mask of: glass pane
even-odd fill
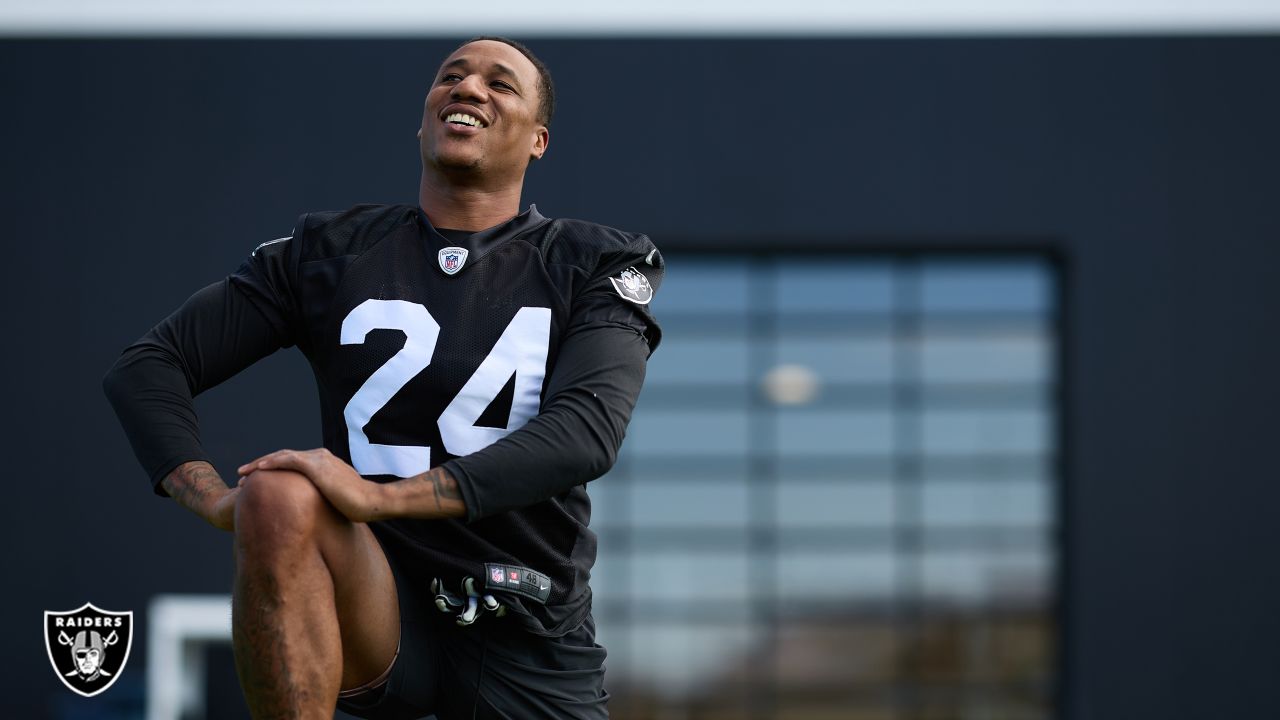
[[[741,314],[748,306],[749,287],[746,260],[722,257],[711,259],[666,255],[667,269],[664,279],[653,301],[655,314],[660,318],[682,314],[711,312]]]
[[[843,337],[837,335],[818,337],[785,333],[780,337],[777,352],[778,364],[792,364],[807,367],[815,373],[823,384],[857,382],[887,382],[892,380],[894,371],[893,345],[888,337],[853,337],[846,330]]]
[[[682,383],[699,382],[741,385],[748,382],[748,345],[745,337],[701,337],[687,333],[664,335],[662,343],[648,363],[645,383],[646,389],[665,383]]]
[[[794,455],[815,456],[863,454],[884,454],[893,451],[893,427],[891,414],[883,412],[862,412],[818,410],[787,410],[778,411],[777,418],[778,451],[784,456]]]
[[[951,684],[969,683],[980,691],[968,694],[968,700],[991,706],[1000,704],[999,695],[1019,685],[1023,695],[1029,694],[1041,701],[1050,649],[1048,642],[1050,622],[1047,612],[1024,609],[997,609],[976,613],[965,611],[929,610],[920,621],[921,632],[914,636],[915,670],[919,677],[931,684]]]
[[[662,701],[687,700],[751,656],[759,635],[753,626],[745,624],[722,624],[712,625],[657,621],[636,630],[632,637],[633,672],[641,684],[649,685]]]
[[[928,453],[949,454],[1017,453],[1026,454],[1047,452],[1051,441],[1048,413],[1042,411],[975,410],[971,411],[929,410],[923,414],[923,450]]]
[[[655,601],[686,604],[698,601],[745,602],[748,594],[749,570],[746,555],[732,552],[707,552],[691,548],[686,551],[647,551],[640,547],[632,560],[632,582],[636,598],[642,602]]]
[[[893,520],[895,490],[890,480],[852,480],[848,482],[812,482],[784,477],[777,493],[776,514],[784,536],[788,528],[834,527],[884,528],[891,525]]]
[[[693,410],[675,411],[649,408],[634,415],[627,433],[627,444],[635,457],[654,456],[722,454],[739,455],[747,452],[748,418],[745,413],[734,411],[705,411]]]
[[[794,707],[805,707],[804,701],[817,702],[809,708],[831,707],[831,699],[839,701],[838,707],[848,707],[858,695],[863,702],[874,699],[876,685],[890,681],[898,675],[903,647],[902,637],[894,618],[886,613],[850,611],[823,616],[821,620],[795,615],[784,616],[778,628],[776,673],[782,685],[800,691],[807,689],[808,698],[793,697]],[[828,703],[820,702],[823,695],[827,696]]]
[[[954,336],[925,337],[922,343],[920,361],[924,382],[980,382],[989,383],[1046,382],[1050,368],[1051,348],[1042,335],[1031,333],[1014,334],[1008,333],[997,336],[961,339]]]
[[[608,612],[613,608],[609,603],[627,600],[630,592],[630,559],[628,555],[613,548],[611,536],[602,536],[600,540],[596,563],[591,570],[590,585],[593,592],[593,600],[598,608],[603,607]],[[609,647],[611,655],[613,649]]]
[[[1051,275],[1046,264],[1041,262],[1015,261],[1002,262],[938,261],[925,264],[921,270],[921,307],[926,312],[946,312],[969,311],[1045,313],[1052,305]]]
[[[591,504],[591,517],[589,526],[596,531],[623,523],[627,520],[626,511],[629,498],[625,495],[628,482],[625,471],[614,471],[589,483],[586,487]]]
[[[746,484],[721,481],[700,481],[696,479],[667,477],[661,481],[637,482],[631,486],[631,502],[632,520],[638,526],[740,527],[746,523],[747,515],[748,492]]]
[[[923,520],[926,524],[945,526],[984,526],[1043,527],[1050,525],[1050,487],[1045,483],[1002,480],[978,482],[949,479],[937,479],[925,481],[923,492]]]
[[[1005,613],[997,616],[990,624],[991,659],[993,675],[1006,686],[1021,686],[1024,695],[1026,688],[1048,689],[1050,678],[1047,669],[1052,666],[1052,658],[1054,651],[1054,623],[1044,608]]]
[[[783,552],[778,565],[779,595],[784,602],[805,603],[842,603],[855,600],[879,600],[889,598],[894,594],[895,577],[898,561],[891,552],[816,552]]]
[[[783,314],[839,311],[850,312],[883,312],[891,308],[893,303],[893,278],[890,265],[886,264],[836,259],[790,261],[777,264],[776,270],[778,310]]]
[[[1038,549],[1031,549],[1011,551],[992,549],[988,550],[959,550],[927,552],[922,559],[924,591],[927,598],[935,602],[963,604],[1009,602],[1042,602],[1047,598],[1052,578],[1050,562],[1046,553]]]

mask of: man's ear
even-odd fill
[[[540,126],[535,130],[533,145],[531,149],[531,160],[535,160],[540,159],[545,153],[549,144],[549,130],[544,126]]]

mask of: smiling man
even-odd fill
[[[214,525],[234,533],[233,637],[237,668],[250,710],[255,718],[331,718],[336,707],[365,718],[606,718],[602,648],[595,643],[588,581],[596,549],[585,485],[612,466],[660,331],[647,306],[663,276],[662,258],[647,237],[581,221],[549,219],[520,205],[525,170],[547,151],[555,93],[548,70],[526,47],[505,38],[476,38],[445,59],[427,96],[418,137],[423,166],[418,206],[365,206],[301,216],[291,236],[261,244],[232,276],[200,291],[121,355],[103,384],[157,493],[170,496]],[[297,345],[312,366],[320,392],[323,442],[318,450],[275,452],[242,465],[235,489],[220,478],[200,444],[192,398],[275,350]]]

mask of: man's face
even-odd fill
[[[101,651],[94,648],[86,648],[82,649],[77,649],[74,653],[77,667],[81,675],[90,676],[96,672],[101,661]]]
[[[498,41],[476,41],[459,48],[444,61],[426,98],[420,133],[420,147],[424,165],[452,173],[460,171],[493,175],[511,173],[516,177],[522,176],[531,158],[540,158],[547,147],[548,131],[538,120],[540,97],[538,73],[533,64],[516,49]]]

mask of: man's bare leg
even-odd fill
[[[233,641],[238,675],[252,716],[258,720],[305,718],[332,718],[339,689],[354,688],[379,676],[391,664],[398,646],[399,619],[394,580],[384,554],[368,526],[351,522],[336,512],[304,475],[286,471],[257,471],[244,479],[236,506],[235,553],[236,570],[233,597]]]

